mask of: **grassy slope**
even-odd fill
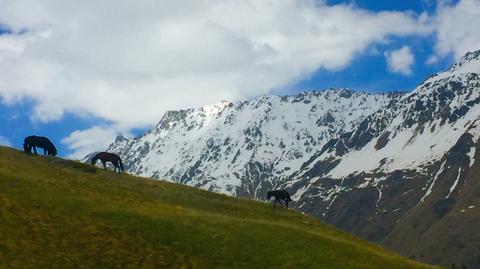
[[[277,208],[259,202],[232,198],[180,185],[107,172],[87,165],[55,158],[28,156],[16,150],[0,147],[0,268],[242,268],[420,268],[431,268],[388,252],[378,246],[368,243],[294,211]]]

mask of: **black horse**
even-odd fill
[[[24,139],[24,143],[23,146],[25,153],[31,154],[32,147],[33,149],[35,154],[37,154],[37,150],[36,147],[42,148],[44,151],[44,155],[56,156],[57,154],[57,150],[54,145],[48,138],[40,136],[36,136],[32,135],[34,136],[29,136]]]
[[[272,190],[274,191],[269,191],[267,194],[267,200],[271,200],[269,199],[273,196],[275,199],[274,206],[275,208],[277,201],[282,206],[281,200],[283,200],[285,202],[287,209],[290,201],[291,202],[292,200],[289,193],[285,190]]]
[[[124,171],[123,165],[121,159],[118,155],[112,153],[106,152],[98,152],[91,160],[91,164],[95,166],[95,164],[99,158],[102,163],[105,170],[107,168],[105,163],[110,162],[115,166],[114,171],[117,171],[117,167],[118,168],[118,172]]]

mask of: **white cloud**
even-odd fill
[[[157,122],[165,110],[204,105],[223,99],[231,100],[256,96],[305,78],[319,68],[335,70],[345,67],[358,54],[368,49],[371,44],[386,42],[391,35],[400,36],[428,33],[427,16],[399,12],[368,12],[351,5],[328,6],[317,0],[261,0],[239,1],[218,0],[206,1],[189,0],[93,1],[18,0],[14,1],[0,0],[0,23],[9,26],[15,32],[24,31],[24,34],[0,35],[0,95],[5,103],[13,103],[26,96],[37,102],[34,111],[37,118],[46,121],[60,118],[66,112],[103,118],[124,129],[148,126]]]
[[[412,72],[412,66],[415,60],[414,56],[411,51],[410,47],[404,46],[397,50],[391,51],[384,54],[387,62],[388,68],[391,72],[395,73],[399,73],[405,75],[410,75]]]
[[[0,136],[0,145],[10,147],[12,146],[12,144],[6,137],[2,136]]]
[[[85,130],[78,130],[72,133],[61,141],[65,146],[66,144],[71,153],[67,158],[82,160],[86,155],[95,151],[105,149],[113,140],[120,132],[114,127],[108,126],[95,126]]]
[[[439,56],[443,57],[451,53],[458,59],[468,52],[480,49],[480,36],[479,32],[480,26],[480,0],[460,0],[456,5],[446,4],[446,1],[439,1],[439,5],[435,19],[435,27],[437,40],[435,48],[436,55],[429,59],[429,63],[433,63],[437,60]]]

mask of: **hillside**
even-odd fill
[[[229,197],[181,185],[108,172],[88,165],[60,159],[31,156],[9,148],[0,147],[0,268],[242,268],[432,268],[404,258],[294,211],[277,208],[259,202]]]
[[[344,89],[333,89],[300,93],[288,96],[268,96],[249,101],[230,103],[226,102],[202,108],[167,112],[155,127],[143,135],[132,139],[119,138],[106,149],[119,154],[126,160],[126,168],[130,173],[155,178],[165,178],[172,181],[218,192],[261,200],[270,188],[286,188],[292,193],[296,208],[328,223],[417,260],[442,266],[474,269],[480,267],[480,230],[474,228],[479,221],[480,187],[479,183],[480,151],[480,49],[466,54],[447,70],[430,76],[409,93],[370,94]]]

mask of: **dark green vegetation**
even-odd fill
[[[16,150],[0,147],[0,268],[234,268],[390,268],[433,268],[404,258],[291,210],[277,208],[258,202],[233,198],[180,185],[107,172],[88,165],[56,158],[29,156]]]

